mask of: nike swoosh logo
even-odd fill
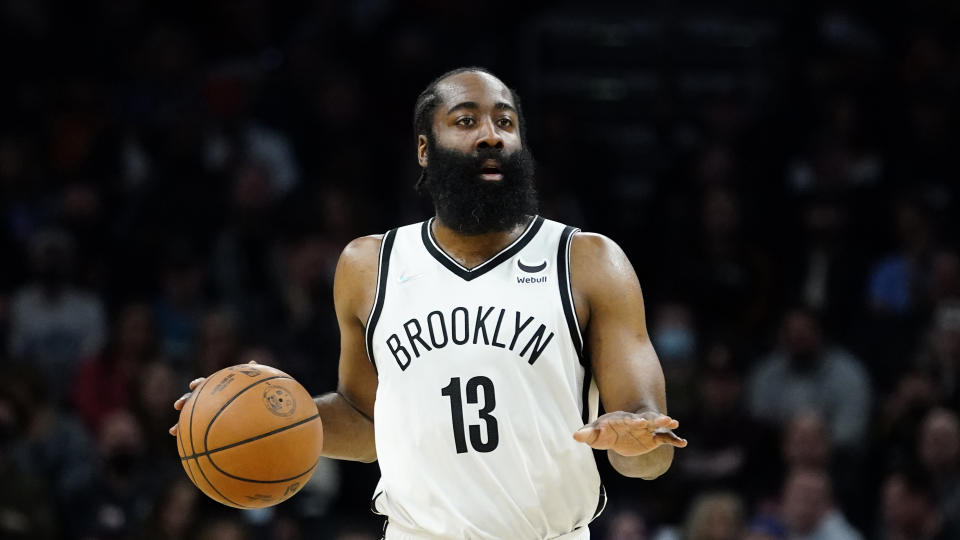
[[[423,273],[418,273],[416,274],[409,275],[405,275],[401,274],[397,279],[397,283],[404,283],[417,278],[423,275]]]
[[[545,269],[547,265],[547,261],[545,260],[538,265],[528,266],[518,259],[517,262],[519,268],[523,271],[529,273],[536,273],[541,271]]]

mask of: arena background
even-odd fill
[[[949,0],[867,2],[771,1],[530,2],[358,1],[98,1],[6,0],[0,3],[2,69],[0,147],[0,537],[32,539],[376,539],[382,522],[366,508],[377,477],[377,466],[326,461],[304,493],[268,512],[234,512],[205,498],[188,483],[167,430],[177,417],[170,405],[192,378],[253,357],[286,370],[316,394],[335,388],[338,345],[330,282],[339,252],[350,239],[423,219],[431,206],[416,197],[412,106],[419,91],[438,74],[461,65],[487,66],[520,92],[526,114],[544,215],[610,236],[626,249],[644,286],[650,331],[667,375],[670,410],[690,443],[664,477],[652,482],[621,478],[600,460],[611,503],[591,529],[599,539],[688,539],[784,538],[821,527],[821,538],[867,538],[958,538],[950,518],[960,515],[960,287],[957,100],[960,4]]]

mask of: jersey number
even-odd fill
[[[480,425],[469,425],[470,443],[477,452],[490,452],[498,446],[499,441],[497,421],[490,413],[496,406],[494,387],[492,382],[489,378],[482,376],[477,376],[468,380],[466,384],[466,392],[467,402],[471,404],[478,404],[478,388],[482,386],[484,402],[483,406],[479,411],[479,418],[484,421],[486,432],[486,442],[482,441]],[[465,437],[460,378],[455,376],[447,386],[442,389],[441,394],[450,398],[450,402],[454,435],[457,453],[464,453],[468,451]]]

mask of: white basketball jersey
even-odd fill
[[[388,517],[386,539],[507,539],[588,538],[587,524],[601,512],[606,500],[591,449],[571,437],[578,428],[597,417],[598,393],[590,374],[573,305],[569,275],[569,246],[576,229],[536,216],[516,240],[482,265],[469,270],[444,253],[432,236],[432,220],[391,230],[383,237],[376,297],[367,326],[367,348],[380,380],[375,403],[376,442],[381,478],[372,502],[373,510]]]

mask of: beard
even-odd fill
[[[534,187],[534,160],[526,147],[507,155],[497,148],[480,148],[473,154],[467,154],[437,145],[431,139],[428,143],[429,160],[419,187],[430,195],[438,217],[444,225],[464,235],[477,235],[486,233],[508,231],[523,223],[526,217],[538,213],[537,193]],[[482,164],[490,158],[499,161],[502,179],[498,181],[488,181],[481,178]]]

